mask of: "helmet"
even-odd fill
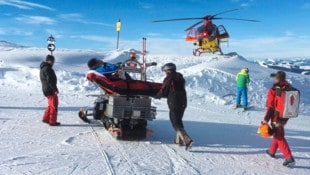
[[[131,59],[136,59],[136,53],[132,51],[131,53],[130,51],[130,55],[129,55]]]
[[[260,127],[258,129],[257,133],[263,137],[268,138],[272,136],[272,130],[268,124],[266,123],[262,123]]]
[[[171,71],[175,72],[176,70],[176,65],[173,63],[169,63],[165,64],[164,66],[162,66],[161,70],[164,71]]]

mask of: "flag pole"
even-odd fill
[[[121,26],[121,21],[120,18],[116,24],[117,38],[117,42],[116,49],[120,48],[119,47],[119,41]]]

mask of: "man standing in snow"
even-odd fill
[[[59,126],[60,124],[61,123],[57,122],[58,102],[58,94],[59,92],[57,86],[57,78],[55,73],[53,69],[52,68],[55,62],[55,59],[53,55],[47,55],[46,60],[41,63],[40,68],[40,81],[41,79],[43,93],[46,97],[48,101],[48,105],[44,114],[42,122],[47,123],[51,126]]]
[[[172,63],[167,63],[162,67],[162,71],[166,72],[166,77],[164,81],[161,89],[158,93],[156,97],[157,98],[163,98],[161,97],[167,98],[168,106],[170,110],[169,112],[170,120],[174,129],[176,130],[176,136],[175,143],[180,145],[184,144],[187,150],[191,147],[193,142],[191,138],[189,137],[184,128],[182,120],[184,113],[185,110],[187,106],[187,97],[185,87],[185,81],[182,74],[177,72],[176,71],[176,65]]]
[[[271,74],[274,78],[274,82],[273,87],[268,90],[267,102],[266,105],[267,109],[263,122],[265,124],[271,121],[271,125],[274,133],[272,142],[270,147],[266,152],[270,157],[275,158],[275,154],[278,148],[280,149],[280,150],[283,154],[286,160],[283,164],[283,166],[290,166],[295,164],[295,162],[288,144],[284,136],[285,134],[284,129],[284,125],[287,123],[288,119],[286,118],[282,118],[278,117],[276,110],[275,112],[276,103],[277,103],[275,99],[278,92],[289,90],[293,89],[293,88],[286,80],[286,76],[285,72],[281,71],[279,71],[275,74]]]
[[[250,81],[249,73],[249,69],[247,68],[243,68],[237,75],[236,77],[237,85],[236,105],[236,108],[243,107],[245,109],[247,109],[248,104],[247,93],[247,87]],[[241,96],[242,98],[242,106],[241,103]]]

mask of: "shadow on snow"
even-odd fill
[[[199,147],[218,148],[223,148],[218,151],[210,150],[210,151],[203,149],[192,150],[192,152],[202,153],[206,152],[216,154],[255,154],[264,153],[265,149],[268,148],[271,142],[271,139],[261,138],[257,133],[258,126],[244,125],[239,124],[219,123],[204,122],[192,121],[184,121],[185,128],[188,133],[194,141],[194,145],[199,148]],[[169,144],[173,143],[175,137],[175,133],[171,125],[169,120],[156,120],[149,123],[149,128],[154,131],[154,137],[149,139],[157,140]],[[293,152],[310,152],[310,131],[305,131],[291,130],[287,129],[286,135],[288,136],[287,139],[290,145]],[[250,151],[249,150],[243,151],[237,148],[256,148],[256,150]],[[225,148],[236,148],[236,151],[226,151]],[[310,159],[306,157],[295,157],[302,159]],[[257,149],[262,149],[258,152]]]

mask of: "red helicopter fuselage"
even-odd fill
[[[217,33],[217,26],[214,24],[213,24],[211,20],[205,20],[202,26],[201,26],[197,28],[198,38],[200,39],[212,37],[216,37]]]

